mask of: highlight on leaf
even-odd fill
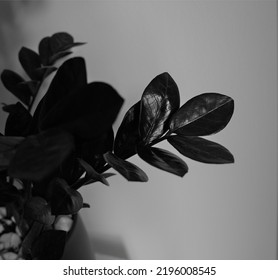
[[[194,97],[185,103],[172,117],[170,121],[170,132],[187,136],[200,136],[209,135],[218,132],[224,128],[228,123],[233,115],[234,107],[234,102],[232,98],[218,93],[205,93]]]
[[[139,125],[140,133],[142,141],[146,144],[150,143],[164,134],[168,130],[169,126],[169,120],[172,115],[177,111],[180,105],[180,99],[178,87],[173,79],[169,74],[170,73],[165,72],[155,77],[148,85],[145,89],[141,98],[141,102],[140,121]]]

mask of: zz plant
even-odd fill
[[[85,62],[81,57],[68,58],[58,69],[55,62],[71,53],[71,48],[84,44],[76,42],[69,33],[60,32],[40,40],[37,52],[23,46],[19,52],[19,60],[28,77],[28,81],[12,70],[4,70],[1,75],[1,79],[6,89],[20,100],[14,104],[3,104],[3,110],[8,113],[4,133],[0,138],[0,258],[49,259],[57,259],[62,256],[68,232],[54,227],[58,218],[64,215],[75,215],[82,207],[90,207],[84,201],[79,191],[82,186],[97,182],[108,185],[108,177],[115,174],[106,172],[111,167],[128,180],[146,182],[148,178],[146,173],[127,159],[136,154],[143,160],[155,167],[182,177],[188,172],[188,166],[181,158],[166,150],[153,146],[166,140],[182,155],[201,162],[219,164],[235,162],[232,154],[223,146],[200,137],[213,134],[223,129],[231,119],[234,109],[234,102],[232,98],[218,93],[204,93],[194,97],[181,106],[178,86],[170,75],[165,72],[155,77],[144,90],[140,100],[127,111],[115,136],[112,126],[123,104],[123,99],[112,86],[103,82],[87,82]],[[33,108],[40,88],[46,77],[56,71],[56,72],[45,94],[35,108]]]

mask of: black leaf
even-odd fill
[[[186,163],[178,157],[168,151],[158,148],[145,146],[143,146],[138,147],[138,155],[145,161],[151,165],[165,171],[172,173],[181,177],[183,177],[188,171],[188,167]]]
[[[233,99],[227,96],[221,94],[215,93],[205,93],[194,97],[188,101],[172,116],[170,124],[170,132],[173,132],[187,136],[199,136],[212,134],[217,132],[223,129],[227,125],[231,118],[234,110],[234,103]]]
[[[3,83],[3,84],[6,88],[8,90],[13,94],[21,101],[26,105],[30,104],[31,97],[33,93],[28,85],[21,76],[14,72],[10,70],[4,70],[1,75],[1,79]]]
[[[71,152],[74,146],[74,141],[72,135],[66,132],[58,130],[50,130],[39,134],[27,137],[17,148],[15,156],[13,157],[8,170],[9,176],[21,179],[32,180],[38,181],[42,179],[56,169]]]
[[[123,100],[117,92],[108,84],[100,82],[93,82],[73,92],[69,95],[61,99],[61,101],[54,106],[46,115],[40,124],[40,129],[45,130],[54,127],[60,127],[83,139],[95,139],[101,136],[102,134],[110,129],[122,105]]]
[[[28,110],[19,102],[18,103],[10,105],[5,106],[4,110],[10,113],[6,121],[5,130],[5,135],[8,136],[26,136],[32,121],[32,117]]]
[[[164,134],[169,128],[169,119],[178,109],[180,104],[180,100],[179,91],[177,86],[175,82],[172,78],[168,73],[162,73],[154,78],[145,89],[141,99],[140,125],[139,124],[142,141],[146,144],[150,143]]]
[[[136,154],[136,146],[139,141],[140,138],[139,133],[139,122],[141,101],[139,101],[130,108],[125,115],[121,124],[117,132],[114,145],[114,153],[121,158],[125,159],[130,157]]]
[[[36,69],[41,67],[41,62],[40,57],[37,53],[30,49],[23,46],[19,52],[19,60],[23,68],[28,75],[32,80],[40,80],[40,76],[37,75],[36,72],[34,72]]]
[[[50,197],[50,202],[51,206],[52,214],[57,215],[61,215],[74,214],[78,212],[83,206],[83,199],[80,193],[76,190],[70,187],[68,184],[64,179],[60,178],[55,178],[50,182],[50,186],[48,188],[48,192],[49,192],[48,196]]]
[[[108,153],[104,154],[104,158],[108,164],[112,167],[117,171],[129,181],[135,181],[146,182],[148,181],[148,177],[145,172],[135,165],[129,162],[118,157],[112,153],[110,152],[106,152]]]
[[[191,136],[175,135],[176,136],[171,136],[167,138],[170,144],[178,150],[181,154],[194,160],[199,161],[205,163],[212,163],[217,164],[232,163],[234,162],[234,158],[232,154],[224,147],[214,142],[204,139],[200,137]]]

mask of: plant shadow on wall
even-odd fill
[[[183,177],[188,171],[188,166],[180,157],[166,150],[154,146],[165,139],[184,156],[201,162],[219,164],[235,162],[232,154],[223,146],[200,137],[216,133],[223,129],[231,119],[234,109],[234,102],[232,98],[218,93],[204,93],[194,97],[181,106],[178,87],[172,77],[166,72],[155,77],[146,87],[139,101],[127,111],[115,136],[112,126],[124,101],[113,87],[103,82],[87,82],[85,62],[80,56],[66,60],[57,70],[55,61],[70,54],[72,48],[84,44],[76,42],[69,33],[60,32],[42,39],[39,44],[38,53],[25,47],[19,50],[19,61],[30,79],[26,80],[12,70],[4,70],[0,77],[6,89],[16,96],[19,101],[15,104],[3,104],[3,110],[8,113],[4,134],[0,138],[0,259],[61,259],[74,216],[81,209],[89,206],[78,191],[82,186],[98,182],[109,186],[108,178],[115,173],[107,172],[111,167],[129,181],[147,182],[147,173],[126,159],[136,154],[147,163],[164,171]],[[30,113],[39,90],[45,78],[55,70],[55,75],[48,89],[36,108],[33,115]]]

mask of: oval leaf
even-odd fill
[[[9,111],[9,115],[6,121],[5,130],[5,135],[8,136],[26,136],[27,132],[32,121],[32,117],[28,110],[19,102],[18,103],[11,105],[9,105],[5,107],[5,111]]]
[[[146,182],[148,181],[148,177],[145,172],[135,165],[118,157],[112,153],[108,152],[104,154],[104,158],[108,164],[112,167],[117,171],[129,181],[135,181]]]
[[[69,95],[65,97],[48,112],[40,124],[40,129],[45,130],[54,127],[60,127],[81,138],[86,139],[96,139],[106,132],[110,129],[122,105],[123,100],[116,90],[106,83],[98,82],[93,82],[73,92]]]
[[[21,101],[26,105],[29,105],[31,100],[32,92],[28,85],[27,85],[22,77],[16,73],[10,70],[4,70],[1,75],[1,79],[5,88],[11,92],[13,94]]]
[[[187,136],[196,136],[209,135],[217,132],[223,129],[227,125],[231,118],[234,110],[234,103],[233,99],[227,96],[221,94],[215,93],[205,93],[194,97],[187,102],[175,113],[171,119],[170,124],[170,132],[173,132]]]
[[[114,153],[121,158],[125,159],[130,157],[136,154],[136,146],[139,141],[139,123],[140,111],[141,101],[139,101],[130,108],[125,115],[121,124],[117,132],[114,145]]]
[[[145,146],[141,146],[139,147],[138,148],[138,155],[145,161],[151,165],[165,171],[172,173],[181,177],[183,177],[188,171],[188,167],[186,163],[178,157],[168,151],[158,148],[151,147]]]
[[[75,46],[77,46],[85,44],[86,43],[76,43],[74,42],[74,38],[69,34],[65,32],[60,32],[53,34],[50,39],[50,46],[53,54],[67,50]]]
[[[168,73],[162,73],[154,78],[149,84],[144,91],[141,99],[141,103],[140,124],[139,123],[141,137],[144,143],[148,144],[161,136],[168,130],[169,126],[169,119],[178,109],[180,104],[180,100],[179,91],[177,86],[175,82],[172,78]]]
[[[27,137],[18,147],[16,153],[11,162],[8,170],[9,176],[21,179],[32,180],[41,180],[55,170],[71,152],[74,146],[74,140],[71,134],[63,131],[57,130],[50,130],[39,134]]]
[[[228,163],[233,163],[234,159],[233,155],[224,147],[214,142],[199,137],[191,136],[187,136],[177,135],[175,136],[171,136],[167,139],[170,144],[174,147],[182,154],[187,157],[200,162],[207,163],[221,164]]]
[[[42,120],[48,112],[60,101],[64,98],[67,98],[71,91],[72,91],[87,84],[87,76],[85,62],[84,58],[77,57],[70,59],[63,63],[58,70],[49,87],[42,101],[39,117]]]
[[[40,80],[40,77],[33,71],[36,69],[41,67],[41,62],[40,57],[37,53],[30,49],[23,46],[19,52],[19,60],[23,68],[28,75],[32,80]]]
[[[57,215],[63,215],[74,214],[78,212],[83,206],[83,199],[80,193],[77,191],[71,188],[64,179],[60,178],[56,178],[52,180],[49,187],[50,197],[50,202],[51,206],[52,214]]]
[[[27,219],[31,219],[36,221],[45,225],[52,225],[55,219],[55,216],[51,214],[51,210],[50,206],[47,202],[46,200],[41,197],[33,197],[27,201],[25,205],[24,212],[24,214]]]

